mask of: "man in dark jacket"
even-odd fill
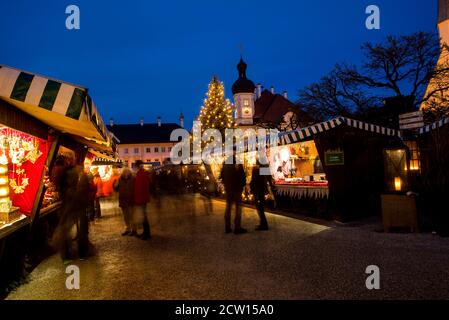
[[[242,193],[244,188],[246,184],[246,177],[243,166],[240,164],[235,164],[235,156],[232,161],[230,158],[223,166],[221,173],[221,178],[225,188],[226,196],[225,225],[225,232],[228,233],[232,232],[231,223],[231,214],[232,206],[235,205],[236,210],[234,224],[234,234],[242,234],[247,232],[247,230],[241,227],[241,207]]]
[[[122,210],[126,228],[122,235],[123,237],[128,235],[133,236],[137,235],[133,212],[134,208],[134,198],[135,194],[134,187],[134,183],[135,183],[133,175],[130,169],[124,168],[122,173],[120,177],[114,184],[114,189],[118,192],[119,196],[119,205]]]
[[[67,161],[67,168],[61,179],[61,197],[62,201],[61,212],[58,229],[60,236],[60,244],[61,256],[65,264],[66,263],[73,258],[72,253],[72,238],[71,231],[74,225],[77,224],[78,220],[80,204],[78,202],[77,191],[80,171],[74,164],[74,159],[69,158]]]
[[[136,214],[143,218],[143,233],[138,237],[143,240],[147,240],[151,238],[150,226],[147,215],[147,205],[150,200],[150,181],[149,174],[143,167],[143,163],[141,160],[137,160],[136,163],[138,170],[136,174],[134,185],[135,186],[134,195],[134,201]]]
[[[256,230],[259,231],[263,231],[268,230],[268,223],[265,214],[264,210],[265,202],[265,197],[268,192],[268,182],[269,176],[261,175],[260,170],[260,165],[258,164],[253,167],[252,171],[252,175],[250,185],[250,189],[254,196],[255,204],[260,219],[260,223]]]

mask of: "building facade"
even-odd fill
[[[160,166],[169,161],[172,148],[177,142],[170,141],[170,135],[175,130],[183,127],[184,116],[181,113],[180,120],[180,124],[172,123],[162,123],[160,116],[156,123],[144,123],[143,119],[137,124],[115,124],[111,121],[108,128],[118,140],[117,150],[119,158],[123,161],[124,165],[132,168],[136,161],[140,160],[147,164],[155,166]]]

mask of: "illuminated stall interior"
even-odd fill
[[[5,126],[0,126],[0,228],[17,220],[25,217],[31,213],[35,195],[40,183],[41,173],[44,167],[44,163],[47,155],[47,141],[38,138]]]
[[[93,150],[90,150],[88,155],[85,159],[84,163],[84,167],[93,175],[95,179],[99,179],[101,183],[97,183],[97,188],[100,188],[102,190],[97,190],[97,194],[106,197],[110,197],[113,193],[113,184],[120,176],[123,164],[119,161],[112,157],[104,154],[99,153]]]
[[[326,185],[327,183],[322,164],[314,141],[311,140],[278,147],[270,150],[270,168],[276,184],[309,184],[317,184]]]

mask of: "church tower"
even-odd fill
[[[438,26],[439,34],[441,39],[444,44],[449,45],[449,0],[438,0]]]
[[[438,0],[438,28],[441,45],[442,49],[437,65],[447,65],[449,62],[449,52],[447,48],[449,45],[449,0]],[[441,104],[442,101],[446,101],[449,97],[449,91],[442,89],[442,91],[435,94],[432,98],[425,102],[421,104],[420,110],[425,111],[429,108],[432,108]],[[426,97],[430,91],[431,92],[437,90],[440,86],[437,81],[431,80],[428,86],[425,95]]]
[[[234,83],[232,87],[232,91],[234,100],[235,110],[235,123],[237,126],[248,125],[253,125],[253,119],[255,111],[255,86],[253,82],[247,78],[246,73],[247,68],[247,64],[243,60],[243,58],[241,58],[237,66],[239,77]]]

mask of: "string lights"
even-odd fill
[[[208,90],[198,117],[198,121],[200,121],[201,125],[202,136],[208,141],[211,139],[210,134],[205,130],[210,129],[218,129],[224,138],[225,130],[233,127],[233,116],[232,114],[233,110],[231,102],[225,98],[225,90],[223,82],[219,81],[215,75],[208,86]],[[197,146],[197,152],[202,152],[200,147],[204,147],[206,143],[201,146]],[[221,141],[225,141],[223,137]],[[221,162],[220,158],[217,162]]]

